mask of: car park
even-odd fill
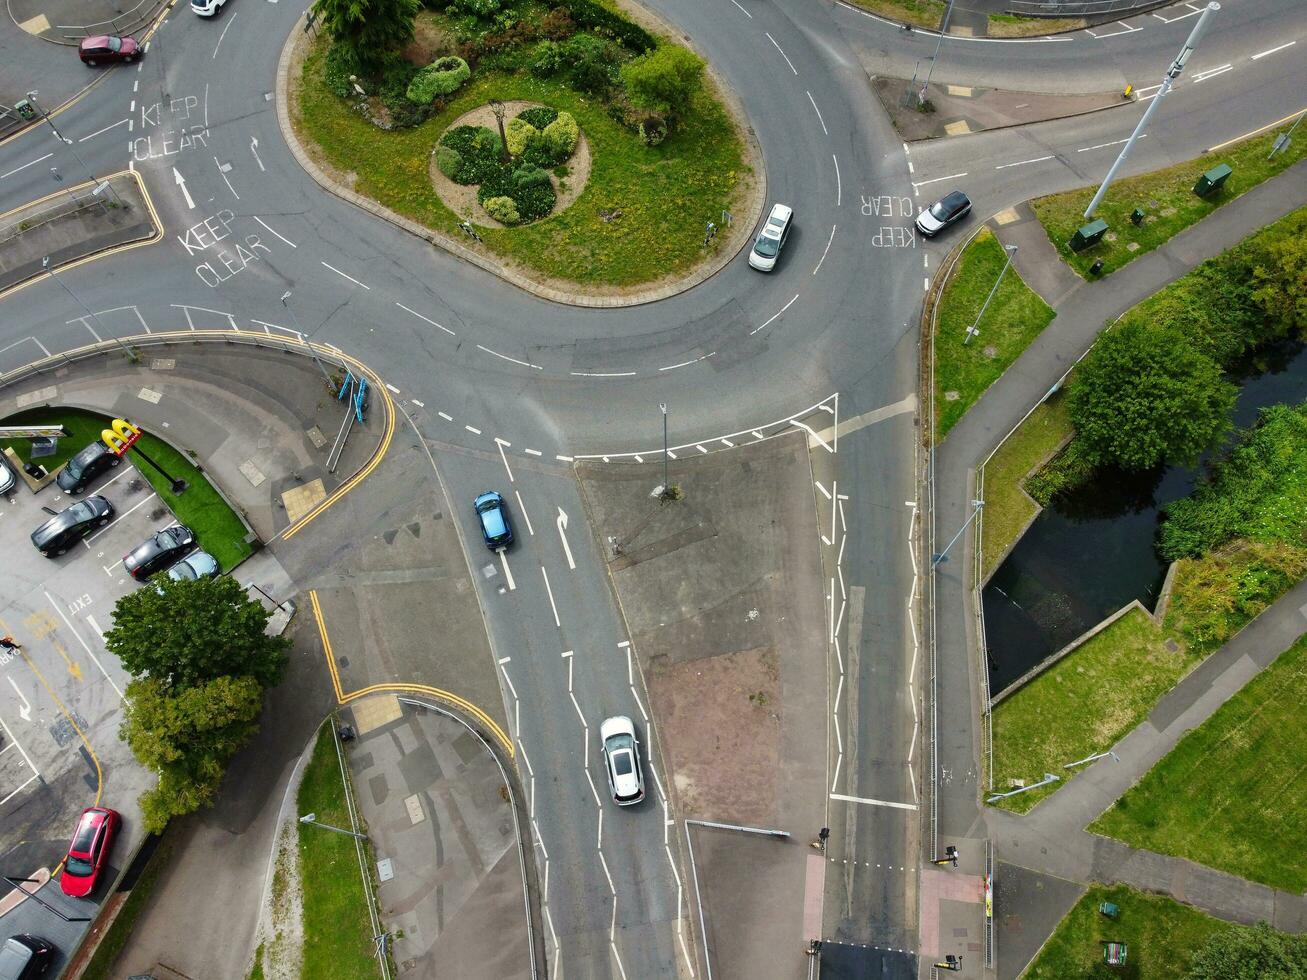
[[[94,529],[108,524],[113,517],[114,508],[107,499],[99,495],[93,495],[75,503],[56,514],[31,533],[30,537],[33,544],[43,556],[50,557],[63,554],[77,541],[91,533]]]
[[[952,191],[941,199],[919,213],[915,222],[917,228],[924,236],[931,237],[965,217],[970,212],[972,205],[966,194],[960,191]]]
[[[770,272],[775,268],[780,252],[787,240],[793,221],[793,212],[790,207],[777,203],[772,208],[767,219],[756,238],[748,259],[749,265],[756,270]]]
[[[208,553],[202,550],[196,550],[169,568],[167,572],[168,577],[173,580],[195,580],[216,577],[220,572],[220,567],[217,561]]]
[[[120,465],[121,459],[109,449],[105,443],[98,440],[88,445],[71,458],[56,476],[56,482],[59,488],[70,494],[80,493],[92,480],[108,469]]]
[[[211,17],[217,15],[225,4],[226,0],[191,0],[191,8],[193,12],[202,17]]]
[[[157,572],[167,569],[196,548],[196,537],[189,527],[179,524],[158,531],[122,558],[123,565],[133,578],[142,581]]]
[[[60,878],[60,885],[63,893],[72,897],[86,897],[94,892],[121,822],[121,817],[117,811],[104,807],[89,807],[83,811],[73,835]]]
[[[614,801],[620,806],[632,805],[641,801],[645,793],[638,741],[632,721],[628,716],[614,716],[605,720],[600,727],[602,750],[609,785]]]
[[[83,38],[79,44],[79,56],[82,62],[89,66],[119,62],[133,62],[140,52],[135,38],[112,35],[100,35]]]
[[[492,550],[506,548],[514,542],[513,533],[504,498],[497,491],[487,491],[475,498],[474,507],[486,545]]]
[[[28,980],[44,975],[53,960],[56,948],[50,941],[30,934],[21,934],[8,937],[0,948],[0,980]]]

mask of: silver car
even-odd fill
[[[759,271],[770,272],[775,268],[780,252],[788,238],[793,220],[793,210],[786,205],[777,203],[773,207],[766,221],[760,230],[748,258],[749,265]]]

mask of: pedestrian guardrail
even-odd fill
[[[1176,0],[1008,0],[1006,13],[1018,16],[1060,18],[1114,16],[1129,13],[1138,13],[1172,4]]]

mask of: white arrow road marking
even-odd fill
[[[181,189],[189,209],[195,209],[195,204],[186,185],[185,178],[180,174],[175,166],[172,169],[174,176],[176,185]]]
[[[20,689],[11,675],[8,679],[16,695],[22,701],[22,706],[19,711],[20,716],[26,721],[31,721],[31,706],[28,700]]]
[[[516,586],[510,569],[507,562],[506,553],[506,549],[502,548],[497,550],[501,560],[501,565],[504,572],[507,584],[510,591],[515,590]]]
[[[267,171],[261,160],[257,151],[258,141],[256,137],[252,137],[250,146],[255,159],[259,167],[260,171]]]
[[[559,506],[556,524],[567,560],[569,569],[575,570],[576,566],[571,550],[565,535],[565,530],[568,524],[568,514]]]

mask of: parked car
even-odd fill
[[[101,441],[97,440],[88,445],[71,458],[56,476],[56,483],[61,490],[71,494],[79,493],[93,480],[108,469],[119,465],[122,460]]]
[[[760,230],[748,259],[749,265],[756,270],[768,272],[773,270],[777,262],[780,252],[787,240],[793,221],[793,212],[790,207],[777,203],[773,207],[766,221]]]
[[[125,62],[129,63],[135,60],[140,52],[135,38],[110,35],[100,35],[81,39],[79,46],[79,56],[82,62],[89,66],[95,66],[102,63]]]
[[[0,980],[28,980],[44,975],[58,950],[51,942],[43,938],[28,934],[20,934],[9,937],[0,948]]]
[[[0,494],[8,494],[13,490],[16,484],[16,475],[3,456],[0,456]]]
[[[970,212],[972,205],[966,194],[960,191],[953,191],[917,215],[915,223],[917,228],[924,236],[932,237],[949,226],[960,220]]]
[[[191,9],[198,15],[204,17],[211,17],[217,15],[225,4],[226,0],[191,0]]]
[[[117,811],[103,807],[89,807],[83,811],[76,828],[66,857],[60,883],[63,893],[72,897],[86,897],[94,891],[121,822],[121,817]]]
[[[504,498],[497,491],[487,491],[475,498],[474,505],[486,545],[492,550],[506,548],[513,543],[514,538]]]
[[[99,495],[92,495],[69,506],[38,527],[30,536],[35,547],[46,557],[64,554],[72,544],[91,533],[94,529],[109,524],[115,509],[107,499]]]
[[[205,551],[197,550],[170,567],[167,573],[169,578],[175,580],[195,580],[216,577],[220,572],[220,567],[217,561]]]
[[[153,574],[170,567],[196,548],[196,538],[191,529],[185,525],[177,524],[157,532],[122,558],[124,567],[137,581],[143,581]]]
[[[615,802],[622,807],[640,802],[644,797],[644,784],[639,752],[639,744],[631,718],[624,716],[614,716],[603,721],[600,727],[602,749],[609,786]]]

